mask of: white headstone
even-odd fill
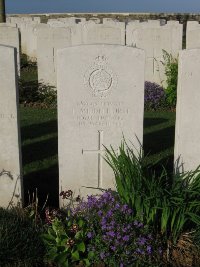
[[[19,32],[18,28],[12,27],[7,27],[2,26],[1,28],[0,26],[0,45],[11,46],[16,48],[17,50],[17,55],[18,71],[19,76],[20,74],[20,49],[19,36]]]
[[[164,67],[162,62],[164,61],[163,56],[163,49],[174,57],[177,58],[179,50],[183,49],[182,48],[182,24],[167,24],[163,26],[156,26],[146,23],[148,24],[142,26],[141,27],[139,23],[132,26],[132,32],[130,26],[128,30],[126,36],[127,45],[144,49],[146,53],[145,81],[149,81],[154,82],[163,85],[166,79],[165,74]]]
[[[187,22],[186,39],[186,48],[189,49],[196,48],[200,48],[200,25],[198,21],[189,21]]]
[[[22,53],[27,55],[28,56],[30,60],[35,61],[36,56],[35,51],[36,53],[36,37],[34,33],[35,26],[39,24],[36,22],[27,22],[29,23],[25,23],[21,24],[20,30],[21,38],[21,51]]]
[[[116,19],[112,18],[103,18],[103,24],[107,24],[108,22],[108,25],[111,21],[111,23],[116,22],[120,22]]]
[[[15,23],[11,23],[7,22],[5,23],[0,23],[0,27],[12,27],[16,28],[17,26],[17,24]]]
[[[21,161],[20,140],[19,128],[18,105],[17,75],[16,68],[17,70],[16,57],[16,50],[13,48],[0,45],[0,80],[1,84],[0,89],[0,149],[1,153],[0,154],[0,206],[7,207],[11,200],[13,204],[17,204],[22,198],[22,191],[21,187],[22,183]]]
[[[52,86],[56,86],[56,55],[57,49],[67,47],[73,45],[79,44],[82,42],[81,37],[81,31],[79,27],[81,25],[76,25],[68,27],[51,27],[47,25],[41,29],[38,29],[37,34],[37,52],[38,74],[38,78],[39,82],[47,84]]]
[[[110,22],[110,25],[104,24],[87,23],[83,25],[83,43],[86,44],[114,44],[125,45],[125,23],[117,22]]]
[[[139,144],[136,135],[142,144],[143,136],[143,120],[144,98],[144,68],[145,58],[144,51],[139,49],[117,45],[84,45],[68,48],[58,51],[58,80],[57,84],[58,92],[58,116],[59,164],[60,190],[70,189],[79,194],[79,189],[82,196],[89,194],[95,193],[95,190],[83,187],[114,188],[114,177],[111,169],[101,156],[105,156],[105,150],[104,145],[109,149],[111,144],[114,149],[118,149],[122,140],[124,135],[127,141],[132,141],[136,148],[139,149]]]
[[[200,144],[199,140],[200,126],[200,115],[199,111],[200,93],[199,87],[200,81],[200,77],[199,73],[200,67],[200,49],[193,49],[189,50],[185,50],[180,52],[179,57],[179,72],[178,79],[177,102],[176,116],[175,147],[174,157],[175,161],[175,167],[179,166],[179,171],[186,171],[195,170],[198,165],[200,165]]]

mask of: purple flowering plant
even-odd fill
[[[166,94],[164,88],[158,84],[148,81],[146,81],[145,84],[144,101],[144,105],[146,110],[154,110],[165,109],[167,106],[166,98]]]
[[[92,263],[103,263],[109,266],[128,266],[132,264],[140,263],[140,265],[145,264],[144,266],[150,266],[153,262],[155,267],[155,260],[158,254],[159,256],[158,249],[159,245],[155,239],[152,236],[148,227],[143,224],[140,220],[136,219],[133,210],[128,205],[121,202],[117,193],[108,189],[101,196],[93,196],[95,195],[88,196],[87,201],[83,201],[74,209],[73,214],[75,218],[81,216],[87,223],[87,234],[88,242],[87,249],[92,257]]]

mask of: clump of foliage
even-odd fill
[[[56,92],[54,87],[43,84],[36,81],[27,82],[21,79],[19,82],[19,98],[20,104],[22,104],[25,106],[49,108],[56,108],[57,104],[57,92]]]
[[[21,70],[25,70],[26,72],[32,70],[33,68],[37,68],[37,66],[36,62],[34,62],[30,61],[27,55],[25,54],[21,54],[20,57],[20,66]]]
[[[113,170],[115,175],[116,187],[122,202],[128,204],[139,217],[143,223],[152,227],[155,235],[161,235],[167,245],[169,250],[172,246],[176,244],[178,239],[183,232],[189,232],[193,229],[196,229],[200,224],[200,203],[199,199],[200,191],[200,167],[193,172],[189,172],[182,174],[174,174],[170,177],[164,168],[159,177],[154,173],[150,172],[146,167],[144,158],[142,157],[142,153],[136,156],[134,152],[135,150],[128,146],[124,140],[119,149],[119,153],[118,155],[111,146],[111,150],[106,149],[107,153],[106,160]]]
[[[80,216],[74,217],[71,210],[69,208],[64,212],[62,212],[55,210],[50,211],[47,207],[46,212],[46,223],[47,221],[46,229],[46,233],[42,235],[45,244],[47,249],[46,258],[49,262],[57,264],[64,267],[73,266],[79,263],[89,267],[90,263],[90,258],[91,256],[87,249],[86,245],[88,240],[87,235],[87,222]],[[68,195],[63,195],[63,198],[71,198],[71,190],[64,192]]]
[[[162,62],[164,66],[165,70],[166,80],[166,88],[165,86],[166,99],[167,103],[170,108],[174,108],[176,107],[177,93],[178,72],[178,59],[173,57],[172,55],[167,52],[168,51],[163,50],[163,56],[164,62]]]
[[[25,54],[21,54],[21,76],[19,79],[19,102],[24,106],[43,108],[56,108],[57,104],[57,93],[54,86],[52,86],[41,83],[38,82],[37,71],[37,66],[36,62],[31,62]]]
[[[45,247],[40,236],[42,231],[41,225],[37,225],[29,218],[28,218],[21,208],[13,208],[9,210],[1,208],[0,209],[0,266],[14,266],[19,267],[24,266],[28,267],[39,266],[43,262],[43,258],[45,254]]]
[[[141,222],[139,218],[136,217],[133,210],[128,205],[121,202],[117,193],[109,190],[98,196],[89,195],[87,201],[82,202],[74,211],[74,216],[82,216],[85,221],[87,221],[87,237],[89,238],[88,245],[88,249],[93,256],[92,263],[103,263],[107,266],[127,266],[132,265],[137,266],[156,266],[156,261],[162,253],[161,249],[158,245],[158,243],[153,236],[149,227]]]
[[[164,90],[163,87],[157,84],[152,82],[146,81],[145,84],[144,100],[144,104],[145,110],[157,110],[164,109],[166,106],[166,95]]]
[[[94,264],[104,264],[107,266],[128,266],[131,264],[137,264],[133,266],[156,266],[159,257],[161,257],[162,251],[157,240],[155,240],[149,228],[142,223],[135,217],[132,210],[125,204],[121,203],[117,193],[109,190],[98,196],[90,195],[86,201],[79,201],[78,205],[71,209],[63,216],[58,215],[55,211],[50,214],[47,211],[47,220],[50,224],[47,229],[47,234],[43,235],[44,240],[47,246],[48,255],[48,259],[62,266],[73,266],[77,263],[81,263],[85,266],[90,266]]]

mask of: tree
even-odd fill
[[[6,22],[5,7],[5,0],[0,0],[0,24],[2,22]]]

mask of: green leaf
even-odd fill
[[[66,262],[67,260],[67,253],[65,252],[60,253],[57,257],[55,257],[54,261],[59,264],[62,264]]]
[[[78,250],[84,253],[86,249],[84,242],[82,242],[77,245]]]
[[[78,226],[81,228],[83,226],[84,222],[81,218],[78,222]]]
[[[83,266],[87,266],[86,267],[91,265],[89,260],[88,259],[84,259],[83,262],[86,264]]]
[[[89,251],[88,255],[88,259],[93,259],[95,254],[94,253],[93,251]]]
[[[41,237],[44,241],[51,241],[55,242],[55,237],[51,236],[53,235],[46,234],[42,234]]]
[[[72,254],[72,258],[74,261],[78,261],[80,259],[79,252],[78,251],[74,251]]]

